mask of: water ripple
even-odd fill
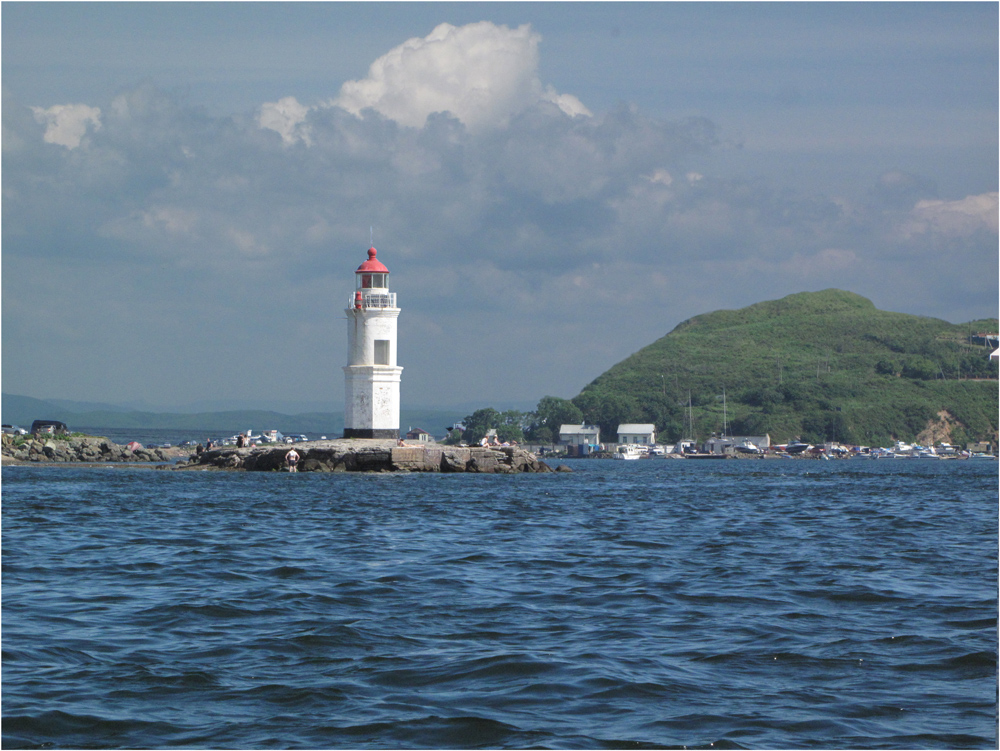
[[[221,747],[226,748],[995,748],[997,660],[997,484],[995,468],[963,462],[580,462],[573,474],[556,476],[185,474],[133,470],[21,467],[4,469],[3,540],[3,746],[9,748]]]

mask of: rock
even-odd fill
[[[447,447],[442,450],[440,470],[443,472],[465,472],[472,456],[469,448],[457,447]]]
[[[392,441],[376,439],[340,439],[296,444],[295,449],[300,455],[299,472],[465,472],[510,474],[526,472],[552,472],[550,468],[521,447],[449,447],[436,445],[398,446]],[[281,471],[285,469],[285,457],[291,447],[284,445],[239,449],[227,448],[215,449],[193,456],[177,469],[200,469],[215,468],[248,471]]]
[[[561,464],[556,467],[555,472],[572,472],[573,470],[565,464]]]
[[[415,447],[404,447],[391,448],[391,461],[394,468],[398,470],[430,472],[438,472],[442,471],[443,451],[439,446]]]
[[[554,471],[529,452],[519,447],[456,447],[433,444],[399,445],[394,441],[379,439],[339,439],[296,444],[295,449],[300,454],[299,471],[304,472],[467,472],[501,474]],[[133,451],[101,437],[75,436],[67,440],[26,440],[15,446],[13,441],[3,441],[2,451],[5,456],[28,462],[177,462],[171,469],[250,471],[282,471],[286,469],[285,457],[291,447],[286,444],[248,448],[221,447],[190,455],[178,450],[141,448]]]

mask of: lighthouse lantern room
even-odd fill
[[[356,270],[356,288],[347,311],[348,333],[348,364],[345,368],[345,438],[399,438],[399,394],[401,367],[396,365],[397,347],[397,320],[400,310],[396,305],[396,294],[389,292],[387,280],[389,271],[377,258],[377,250],[372,246],[368,251],[368,259]]]

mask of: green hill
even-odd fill
[[[835,440],[850,444],[885,445],[896,439],[913,440],[930,429],[934,439],[962,443],[973,440],[996,440],[998,407],[997,363],[988,359],[991,349],[973,335],[982,332],[997,334],[998,320],[989,319],[956,325],[941,320],[878,310],[869,300],[849,292],[830,290],[798,294],[736,310],[723,310],[694,317],[598,377],[573,399],[588,422],[600,425],[604,439],[612,441],[618,424],[626,422],[655,423],[664,442],[688,437],[689,393],[695,438],[722,432],[725,409],[730,435],[769,435],[778,443],[797,437],[813,442]]]

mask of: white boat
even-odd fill
[[[746,438],[741,444],[734,446],[735,451],[745,454],[758,455],[763,454],[762,450]]]
[[[648,453],[646,446],[635,444],[624,444],[619,446],[613,456],[614,459],[623,460],[634,460],[646,457]]]
[[[890,450],[883,448],[876,447],[863,452],[855,453],[853,458],[871,459],[871,460],[888,458],[892,458],[894,456]]]

